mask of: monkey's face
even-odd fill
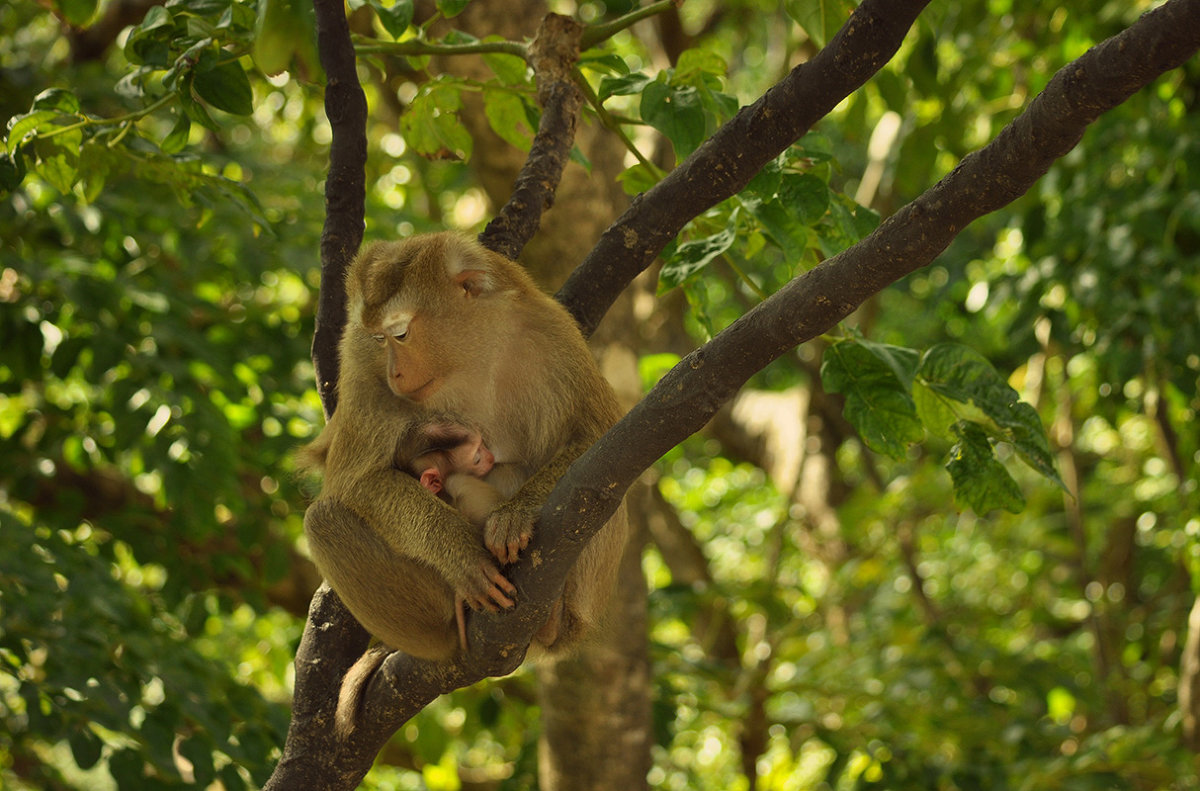
[[[447,452],[452,470],[477,477],[481,477],[487,474],[494,465],[494,456],[483,442],[481,435],[477,432],[471,432],[467,439]]]
[[[380,333],[374,334],[375,340],[386,347],[386,373],[388,386],[395,394],[419,403],[426,400],[440,389],[446,371],[438,371],[432,363],[436,356],[427,336],[434,323],[419,314],[405,314],[383,322]]]
[[[477,245],[452,234],[434,234],[391,243],[378,243],[368,247],[352,264],[347,283],[350,319],[383,348],[379,365],[393,394],[435,408],[447,399],[453,404],[461,393],[486,388],[489,349],[495,347],[497,288],[491,257]],[[429,401],[441,392],[440,401]]]

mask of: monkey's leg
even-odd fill
[[[447,660],[457,652],[459,641],[454,596],[447,582],[431,567],[395,553],[364,519],[341,503],[328,499],[320,499],[311,505],[305,515],[304,525],[312,557],[324,577],[362,625],[388,647],[422,658]]]
[[[558,638],[564,610],[564,598],[560,596],[555,603],[548,619],[534,636],[533,640],[548,648],[552,647]]]

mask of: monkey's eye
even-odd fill
[[[380,334],[374,334],[370,337],[379,344],[383,344],[386,340],[384,335]]]
[[[400,332],[393,334],[393,338],[398,341],[403,341],[407,338],[408,334],[408,329]]]

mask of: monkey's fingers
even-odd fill
[[[467,586],[467,590],[460,591],[459,595],[474,610],[485,609],[492,612],[498,612],[501,608],[508,609],[516,604],[510,595],[516,593],[516,588],[490,560],[486,559],[481,561],[478,567],[479,576],[471,579]]]
[[[484,542],[487,548],[502,565],[517,562],[521,550],[527,547],[532,535],[533,520],[527,515],[521,512],[498,510],[489,515],[485,528]]]
[[[516,588],[498,569],[490,568],[489,574],[492,584],[488,591],[488,595],[493,602],[506,609],[511,608],[516,602],[509,596],[516,593]]]

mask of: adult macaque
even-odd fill
[[[443,233],[372,245],[361,251],[349,268],[346,280],[348,319],[340,347],[339,406],[319,437],[302,454],[301,461],[324,470],[322,492],[304,516],[310,551],[323,575],[359,621],[388,647],[428,659],[449,659],[460,647],[455,615],[456,601],[491,610],[512,607],[515,590],[500,568],[515,561],[528,542],[541,505],[570,463],[620,417],[615,395],[600,374],[574,321],[559,304],[539,290],[522,267],[456,234]],[[533,472],[511,499],[491,511],[482,530],[427,490],[401,466],[398,443],[412,428],[436,414],[451,414],[478,428],[498,467]],[[567,580],[560,605],[535,637],[535,647],[556,652],[572,645],[600,616],[613,586],[627,531],[623,507],[589,542]]]

